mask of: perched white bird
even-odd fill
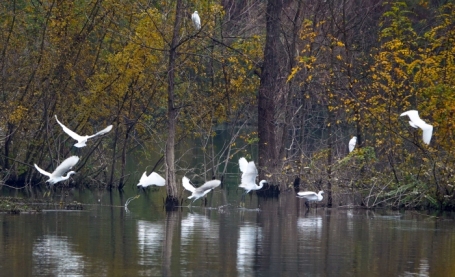
[[[321,195],[324,193],[322,190],[317,193],[310,191],[297,192],[297,197],[305,199],[305,204],[309,209],[309,203],[312,202],[319,202],[323,200],[323,196]]]
[[[61,123],[58,119],[56,115],[55,116],[56,120],[61,127],[62,127],[63,131],[69,135],[69,136],[78,141],[74,146],[79,148],[87,146],[86,145],[86,143],[88,139],[101,135],[108,133],[114,127],[111,125],[93,135],[90,135],[82,136],[74,132]]]
[[[155,172],[152,172],[148,177],[146,172],[146,171],[145,171],[140,179],[139,183],[137,184],[138,188],[140,186],[144,187],[144,188],[152,185],[159,186],[164,186],[165,184],[165,179],[161,176]]]
[[[192,14],[191,18],[193,22],[194,26],[197,30],[200,30],[201,26],[201,21],[197,11],[196,11]]]
[[[187,198],[189,199],[193,199],[192,203],[198,199],[204,196],[212,190],[219,186],[222,182],[219,180],[211,180],[206,182],[201,186],[197,188],[196,188],[190,184],[190,181],[185,175],[182,179],[182,184],[185,189],[193,193],[192,194],[192,195]]]
[[[245,194],[249,193],[252,190],[258,190],[262,188],[264,184],[268,183],[267,182],[266,180],[261,180],[257,186],[256,182],[256,178],[258,174],[258,173],[257,169],[253,160],[249,162],[243,157],[239,159],[239,166],[241,173],[242,171],[241,183],[238,187],[245,189]]]
[[[417,110],[410,110],[401,114],[400,116],[408,116],[410,120],[409,123],[413,128],[418,128],[422,129],[423,133],[423,142],[427,144],[429,144],[432,136],[433,130],[433,126],[425,122],[420,118]]]
[[[357,138],[356,136],[353,136],[349,142],[349,152],[352,152],[354,149],[356,144]]]
[[[63,176],[66,172],[72,168],[79,161],[79,157],[75,156],[71,156],[65,160],[51,173],[48,172],[40,168],[38,165],[34,164],[35,168],[42,174],[49,177],[49,179],[45,182],[49,182],[51,186],[52,185],[61,181],[67,180],[71,175],[76,173],[75,171],[71,171],[66,174],[66,176]]]

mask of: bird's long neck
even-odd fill
[[[259,182],[258,189],[261,189],[264,185],[265,181],[264,183],[264,180],[263,180]]]
[[[73,171],[71,171],[67,173],[66,176],[62,176],[62,180],[66,180],[70,178],[69,177],[73,174],[75,174],[75,172]]]

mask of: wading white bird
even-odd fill
[[[309,203],[314,202],[319,202],[323,200],[323,196],[321,195],[324,193],[322,190],[317,193],[310,191],[297,192],[297,197],[305,199],[305,204],[308,210],[309,208]]]
[[[243,157],[239,159],[239,166],[241,173],[242,171],[241,183],[239,187],[244,189],[245,190],[245,194],[249,193],[252,190],[258,190],[262,188],[267,182],[266,180],[261,180],[257,186],[256,182],[256,178],[258,174],[258,173],[257,169],[253,160],[249,162]]]
[[[51,173],[48,172],[40,168],[38,165],[34,164],[35,168],[42,174],[49,177],[49,178],[46,182],[50,183],[50,185],[54,185],[54,184],[68,179],[71,175],[76,173],[75,171],[71,171],[66,174],[66,176],[63,176],[66,172],[72,168],[79,160],[79,157],[75,156],[71,156],[65,160]]]
[[[353,136],[349,142],[349,152],[352,152],[354,149],[356,144],[357,138],[356,136]]]
[[[200,30],[201,26],[201,21],[197,11],[196,11],[192,14],[191,18],[193,22],[194,26],[197,30]]]
[[[413,128],[418,128],[422,129],[423,133],[422,139],[425,144],[429,144],[431,139],[433,130],[433,126],[425,122],[420,118],[417,110],[410,110],[405,112],[404,112],[399,116],[408,116],[410,120],[409,123]]]
[[[86,143],[88,139],[101,135],[108,133],[114,127],[111,125],[93,135],[90,135],[82,136],[74,132],[61,123],[58,119],[56,115],[55,116],[56,120],[58,124],[62,127],[63,131],[69,135],[69,136],[78,141],[74,146],[79,148],[87,146],[86,145]]]
[[[164,186],[165,184],[165,179],[161,176],[155,172],[152,172],[148,177],[146,172],[146,171],[145,171],[140,179],[139,183],[137,184],[138,188],[140,186],[144,187],[144,188],[152,185],[159,186]]]
[[[201,186],[197,188],[196,188],[190,184],[190,181],[185,175],[182,179],[182,184],[185,189],[193,193],[192,194],[192,195],[187,198],[190,199],[194,199],[190,204],[190,205],[198,199],[204,196],[212,190],[219,186],[222,182],[219,180],[211,180],[206,182]]]

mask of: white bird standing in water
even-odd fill
[[[309,203],[312,202],[319,202],[323,200],[323,196],[321,195],[324,193],[322,190],[317,193],[310,191],[297,192],[297,197],[305,199],[305,204],[308,210],[309,208]]]
[[[355,136],[353,136],[349,142],[349,152],[352,152],[354,149],[356,145],[357,137]]]
[[[76,173],[75,171],[71,171],[66,174],[66,176],[63,176],[66,172],[72,168],[79,161],[79,157],[75,156],[71,156],[63,161],[52,173],[50,173],[40,168],[38,165],[34,164],[35,168],[42,174],[49,177],[49,178],[46,182],[50,183],[50,185],[54,185],[54,184],[68,179],[71,175]]]
[[[196,11],[192,14],[191,18],[193,22],[194,26],[197,30],[200,30],[201,28],[201,21],[197,11]]]
[[[146,172],[147,171],[145,171],[140,179],[139,183],[137,185],[138,187],[142,186],[144,188],[152,185],[159,186],[165,186],[165,179],[161,176],[155,172],[152,172],[148,177]]]
[[[433,130],[433,126],[425,122],[420,118],[417,110],[410,110],[405,112],[404,112],[399,116],[408,116],[410,120],[409,123],[413,128],[418,128],[422,129],[423,133],[422,139],[425,144],[429,144],[431,139]]]
[[[60,122],[55,114],[56,122],[62,127],[63,131],[69,135],[69,136],[78,141],[74,146],[79,148],[87,146],[86,145],[86,143],[88,139],[101,135],[108,133],[114,127],[111,125],[93,135],[90,135],[82,136],[78,134],[71,130]]]
[[[185,175],[182,179],[182,184],[185,189],[193,193],[192,194],[192,195],[187,198],[190,199],[194,199],[190,204],[190,205],[198,199],[204,196],[217,187],[221,184],[221,180],[211,180],[206,182],[201,186],[197,188],[196,188],[190,184],[190,181]]]
[[[256,182],[256,178],[258,174],[258,173],[257,169],[253,160],[249,162],[243,157],[239,159],[239,166],[241,173],[242,171],[241,183],[239,187],[244,189],[245,190],[245,194],[247,194],[252,190],[258,190],[262,188],[264,184],[268,183],[267,182],[266,180],[261,180],[257,186]]]

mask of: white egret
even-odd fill
[[[195,202],[198,199],[204,196],[212,190],[219,186],[222,182],[219,180],[211,180],[206,182],[201,186],[197,188],[196,188],[190,184],[190,181],[185,175],[182,179],[182,184],[185,189],[193,193],[192,194],[192,195],[187,198],[190,199],[194,199],[191,203]]]
[[[239,159],[239,166],[241,173],[242,171],[241,183],[239,187],[244,189],[245,190],[245,194],[247,194],[252,190],[258,190],[262,188],[264,184],[268,183],[267,182],[266,180],[261,180],[257,186],[256,182],[256,178],[258,174],[258,173],[257,169],[253,160],[249,162],[243,157]]]
[[[196,11],[192,14],[191,18],[193,22],[194,26],[197,30],[200,30],[201,28],[201,21],[197,11]]]
[[[49,178],[46,182],[50,183],[50,185],[53,185],[61,181],[67,180],[71,175],[76,173],[75,171],[71,171],[66,174],[66,176],[63,176],[66,172],[72,168],[79,160],[79,157],[75,156],[71,156],[63,161],[52,173],[50,173],[40,168],[38,165],[34,164],[35,168],[42,174],[49,177]]]
[[[86,145],[86,143],[88,139],[101,135],[105,134],[112,130],[113,126],[111,125],[93,135],[90,135],[82,136],[74,132],[61,123],[58,119],[56,115],[55,116],[56,120],[61,127],[62,127],[63,131],[69,135],[69,136],[78,141],[74,146],[79,148],[87,146]]]
[[[354,149],[357,141],[357,137],[355,136],[353,136],[349,142],[349,152],[352,152]]]
[[[410,110],[405,112],[404,112],[399,116],[408,116],[410,120],[409,123],[413,128],[418,128],[422,129],[423,133],[422,139],[425,144],[429,144],[431,139],[433,130],[433,126],[425,122],[420,118],[417,110]]]
[[[323,196],[321,195],[324,193],[322,190],[317,193],[310,191],[297,192],[297,197],[305,199],[305,204],[308,210],[309,208],[309,203],[312,202],[319,202],[323,200]]]
[[[140,179],[139,183],[137,185],[138,187],[142,186],[144,188],[152,185],[159,186],[165,186],[165,179],[161,176],[155,172],[152,172],[148,177],[146,172],[147,171],[145,171]]]

